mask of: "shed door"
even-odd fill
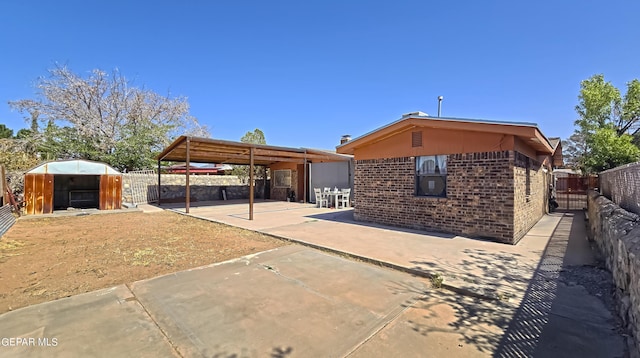
[[[100,175],[100,189],[99,210],[108,210],[119,209],[121,208],[122,192],[122,177],[119,175]]]
[[[29,173],[25,175],[24,189],[25,197],[25,212],[27,215],[42,214],[49,214],[53,212],[53,188],[54,178],[53,174],[37,174]]]

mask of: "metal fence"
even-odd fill
[[[158,201],[158,178],[155,170],[142,170],[138,171],[132,171],[123,175],[125,184],[128,184],[128,188],[124,190],[125,196],[130,189],[130,196],[133,204],[156,202]]]
[[[632,213],[640,214],[640,162],[636,162],[605,171],[599,174],[600,178],[600,187],[601,193],[622,208]]]
[[[559,206],[558,209],[563,210],[581,210],[587,207],[587,193],[589,189],[593,189],[598,187],[598,177],[569,174],[568,176],[556,178],[556,200]]]

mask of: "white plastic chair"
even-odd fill
[[[350,193],[351,189],[349,188],[347,189],[342,189],[341,191],[342,193],[340,197],[339,204],[336,204],[341,206],[341,208],[345,208],[350,207]]]
[[[317,203],[318,207],[323,207],[323,203],[326,208],[330,207],[329,206],[329,198],[323,194],[319,188],[314,188],[314,192],[316,200],[316,205]]]

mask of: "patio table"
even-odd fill
[[[339,197],[343,195],[343,191],[339,190],[338,191],[332,190],[334,191],[326,191],[321,194],[326,197],[327,197],[329,202],[328,205],[330,208],[332,205],[332,196],[333,198],[333,207],[337,208],[336,202],[337,203]]]

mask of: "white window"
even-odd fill
[[[416,196],[423,196],[446,197],[447,158],[447,155],[432,155],[430,156],[424,156],[416,157]]]

